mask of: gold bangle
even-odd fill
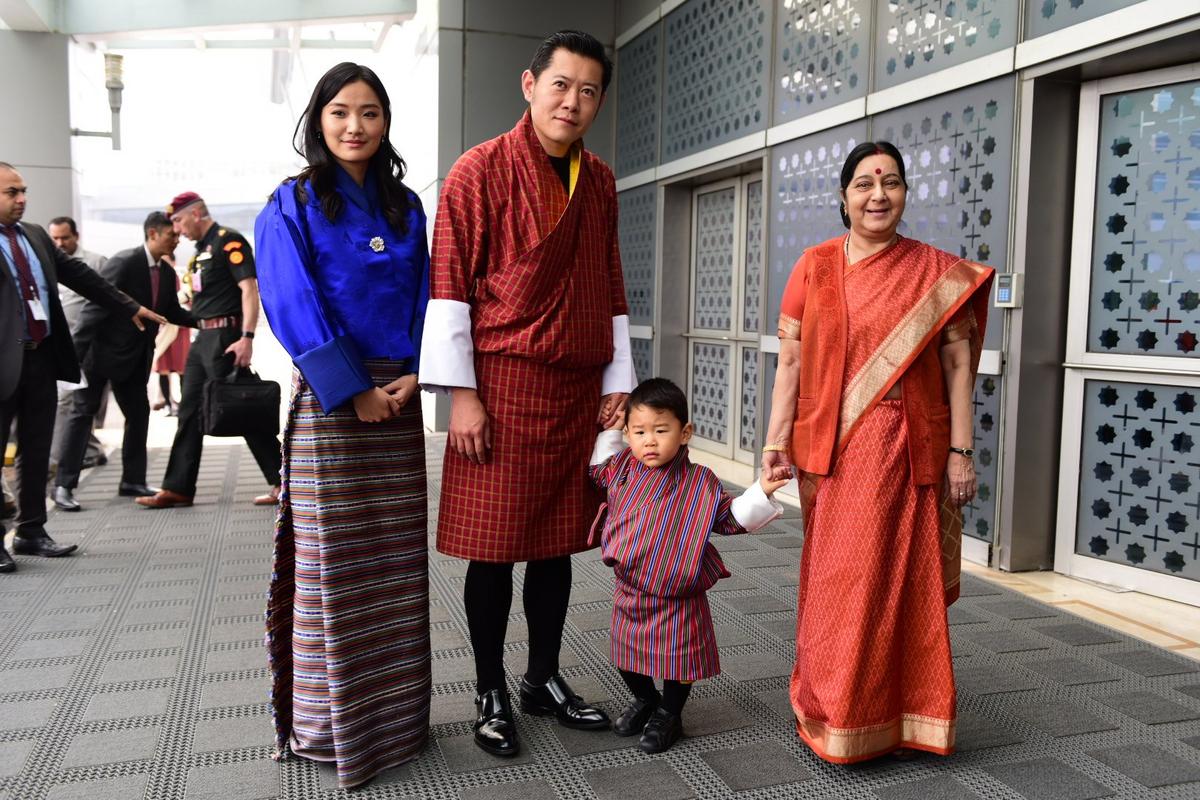
[[[788,450],[788,446],[784,444],[768,444],[763,446],[762,450],[764,453],[769,452],[781,452],[786,453]]]

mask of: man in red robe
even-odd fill
[[[503,672],[503,646],[510,608],[514,562],[527,562],[523,593],[529,636],[529,662],[519,690],[522,710],[556,717],[561,725],[587,729],[608,728],[608,717],[573,693],[558,672],[559,651],[571,586],[570,554],[584,550],[598,501],[587,483],[587,467],[598,423],[608,427],[619,418],[634,381],[617,233],[617,198],[611,169],[581,144],[600,108],[613,70],[600,42],[584,32],[560,31],[541,44],[521,82],[529,110],[510,132],[468,150],[450,170],[440,194],[431,261],[431,294],[423,338],[420,379],[425,388],[451,392],[452,402],[437,531],[438,551],[469,560],[464,593],[477,674],[475,742],[489,753],[510,757],[520,752]]]

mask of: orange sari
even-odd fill
[[[795,662],[789,691],[800,737],[822,758],[838,764],[865,760],[904,747],[948,755],[954,750],[956,701],[946,608],[957,597],[962,515],[945,501],[943,480],[949,433],[948,399],[938,351],[944,343],[966,338],[971,342],[972,374],[977,368],[992,270],[905,238],[875,256],[847,265],[841,237],[809,250],[795,268],[783,300],[779,336],[801,340],[801,379],[792,455],[800,479],[805,531],[800,579]],[[899,382],[902,400],[883,398]],[[823,375],[842,375],[832,386]]]

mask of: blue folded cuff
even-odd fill
[[[357,394],[373,387],[373,383],[363,364],[356,347],[349,337],[338,337],[303,354],[295,359],[295,363],[312,389],[326,416]]]

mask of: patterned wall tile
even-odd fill
[[[655,262],[657,199],[657,187],[652,184],[621,192],[618,196],[619,208],[619,242],[625,287],[631,324],[652,326],[654,318]]]
[[[741,347],[741,371],[739,383],[741,390],[741,407],[738,432],[738,444],[741,449],[753,452],[757,452],[758,422],[759,350],[754,347]]]
[[[1014,77],[1004,77],[894,110],[873,118],[872,138],[892,141],[904,154],[909,190],[901,233],[1003,271],[1007,268],[1008,253],[1010,188],[1013,159]],[[999,350],[1002,343],[1002,315],[994,310],[990,313],[984,347]]]
[[[660,98],[660,74],[661,24],[656,24],[619,49],[616,62],[617,78],[616,94],[617,112],[616,175],[623,176],[631,174],[656,166],[658,157]]]
[[[770,150],[771,192],[768,222],[768,244],[769,256],[766,289],[767,295],[764,332],[772,336],[776,332],[780,305],[786,284],[795,263],[805,249],[845,232],[839,214],[839,173],[845,157],[851,149],[866,138],[867,126],[864,120],[778,145]]]
[[[765,224],[763,202],[763,182],[759,180],[746,185],[745,203],[746,207],[746,221],[744,254],[742,332],[757,334],[762,332],[760,326],[764,256],[763,235]]]
[[[1102,15],[1121,8],[1135,4],[1139,0],[1026,0],[1025,26],[1026,30],[1025,39],[1034,38]]]
[[[1094,352],[1197,358],[1200,329],[1200,83],[1190,82],[1101,97],[1101,120],[1095,192],[1096,197],[1089,306],[1088,349]]]
[[[734,235],[737,229],[736,208],[736,187],[728,187],[698,195],[696,199],[696,228],[694,233],[695,267],[692,290],[692,328],[699,329],[729,331],[732,324],[732,304]]]
[[[973,501],[963,508],[963,533],[989,542],[993,541],[996,519],[996,490],[998,483],[1000,440],[999,414],[1003,390],[1001,377],[980,375],[977,380],[973,395],[974,434],[972,447],[976,450],[975,461],[977,484],[977,494]]]
[[[780,124],[865,95],[868,87],[872,2],[865,0],[777,0],[776,44],[775,49],[774,124]]]
[[[1200,581],[1200,451],[1194,446],[1200,435],[1200,414],[1197,410],[1200,391],[1195,388],[1124,382],[1085,381],[1085,391],[1076,548],[1076,553],[1152,571]]]
[[[877,5],[875,65],[875,90],[887,88],[997,51],[1016,43],[1019,0],[881,0]]]
[[[668,162],[766,128],[769,114],[770,5],[767,0],[689,0],[666,17],[664,99],[661,162]]]
[[[728,443],[730,410],[732,403],[729,394],[731,349],[729,345],[704,342],[692,342],[691,385],[689,395],[692,416],[697,436],[716,442]]]
[[[637,382],[654,377],[653,362],[653,339],[631,338],[631,348]]]

